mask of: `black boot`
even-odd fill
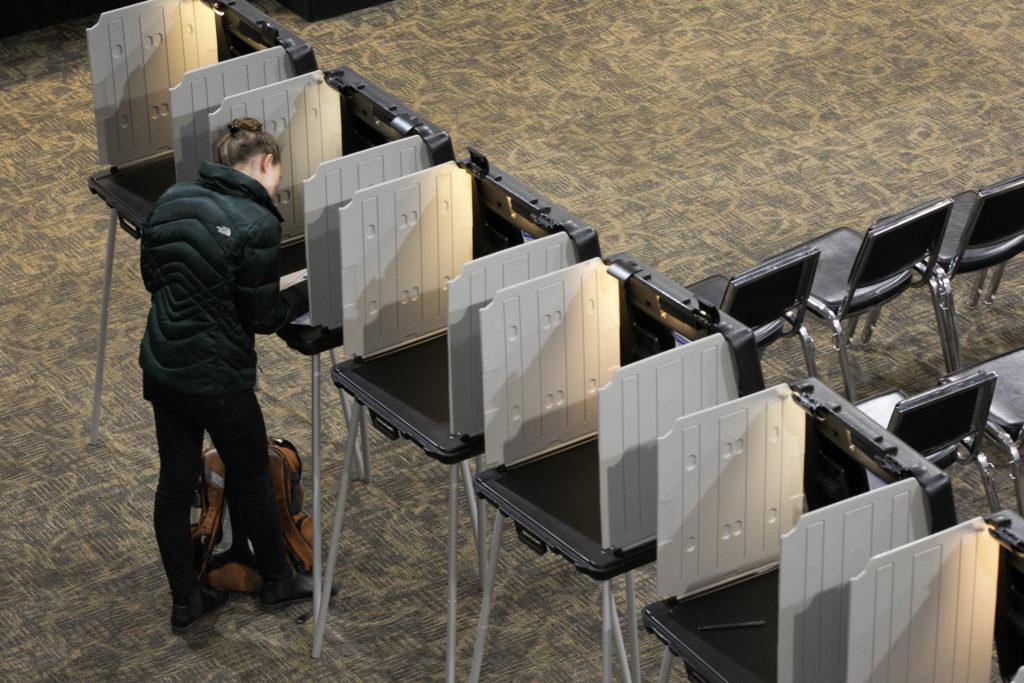
[[[219,611],[228,601],[229,595],[227,591],[219,590],[204,586],[196,593],[180,601],[176,599],[172,602],[171,624],[172,632],[178,634],[186,632],[191,628],[193,624],[201,618]]]
[[[260,595],[260,602],[263,609],[269,611],[275,611],[296,603],[312,600],[313,594],[314,582],[311,575],[297,572],[292,569],[290,577],[278,580],[265,580]],[[331,595],[337,594],[337,587],[332,587]]]

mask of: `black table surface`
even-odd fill
[[[395,438],[399,436],[412,440],[430,456],[446,464],[454,464],[483,453],[483,436],[466,437],[450,434],[448,383],[448,355],[446,335],[440,335],[370,359],[348,359],[334,367],[331,372],[334,383],[367,407],[375,424],[385,423],[383,431]]]
[[[756,681],[770,682],[776,680],[778,625],[778,570],[774,569],[693,598],[658,602],[644,608],[643,624],[707,681],[751,682]],[[746,622],[763,622],[764,626],[753,626],[706,630],[708,626],[737,625]]]
[[[548,456],[515,467],[490,469],[477,476],[477,493],[488,501],[514,522],[520,535],[526,534],[527,543],[535,547],[538,540],[548,549],[563,557],[583,573],[598,580],[606,580],[654,561],[657,548],[653,540],[628,551],[619,551],[602,547],[601,535],[598,440],[590,439]]]

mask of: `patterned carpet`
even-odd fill
[[[606,253],[627,249],[683,283],[737,270],[838,224],[864,229],[878,216],[1022,172],[1024,7],[1014,0],[981,3],[808,0],[743,3],[721,0],[622,3],[616,0],[400,0],[312,25],[266,0],[260,6],[311,42],[323,67],[350,65],[450,131],[459,150],[469,145],[597,227]],[[86,190],[86,176],[97,169],[84,31],[91,21],[79,21],[0,40],[0,189],[4,223],[0,278],[0,428],[7,454],[0,461],[4,503],[0,518],[0,679],[245,679],[436,680],[444,675],[446,472],[407,444],[372,436],[377,478],[353,486],[338,599],[329,619],[323,659],[308,657],[310,627],[293,623],[300,610],[265,616],[251,600],[236,599],[215,623],[186,638],[172,636],[167,625],[169,598],[150,525],[157,466],[151,414],[143,401],[136,355],[148,303],[138,275],[137,244],[119,234],[101,442],[86,446],[106,218],[105,207]],[[535,555],[507,536],[484,670],[488,680],[594,680],[600,673],[599,590],[560,559]],[[927,294],[915,289],[884,311],[872,345],[853,349],[853,361],[865,396],[894,386],[913,391],[933,385],[943,365]],[[264,408],[270,429],[309,451],[308,366],[273,337],[260,340]],[[967,281],[956,281],[965,361],[1024,345],[1024,321],[1014,303],[1024,292],[1019,264],[1011,264],[994,306],[966,309]],[[480,595],[470,543],[460,547],[459,674],[467,675]],[[340,413],[332,386],[325,386],[326,489],[332,502],[339,472]],[[769,381],[796,377],[802,370],[797,343],[785,340],[765,356]],[[974,471],[956,477],[961,516],[985,511]],[[812,322],[825,380],[839,387],[837,367],[824,326]],[[644,672],[654,677],[661,652],[654,638],[641,633]],[[651,570],[638,575],[641,605],[656,598]],[[1006,469],[1000,469],[1003,498],[1011,501]]]

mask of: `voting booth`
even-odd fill
[[[90,177],[89,188],[110,207],[96,376],[89,443],[97,441],[111,275],[117,225],[137,238],[155,201],[175,181],[197,179],[200,162],[213,159],[212,145],[235,116],[257,117],[278,140],[282,150],[283,180],[277,203],[285,218],[282,228],[281,268],[286,274],[304,268],[309,253],[316,257],[326,252],[314,225],[312,247],[305,246],[307,214],[304,201],[307,179],[317,176],[320,165],[346,155],[369,151],[360,160],[360,187],[384,180],[388,173],[374,174],[371,149],[413,137],[423,144],[412,164],[403,158],[404,172],[454,158],[448,134],[348,68],[319,72],[312,50],[303,41],[242,0],[228,4],[194,0],[149,0],[103,14],[88,33],[99,161],[111,167]],[[314,327],[292,329],[285,342],[309,356],[341,344],[340,326],[333,337]],[[312,206],[311,212],[326,210],[326,199]],[[318,316],[326,304],[318,300],[312,303]],[[324,178],[316,189],[332,192]]]
[[[981,519],[957,525],[949,481],[944,472],[815,379],[795,384],[778,386],[677,420],[671,431],[659,439],[658,592],[674,596],[644,609],[644,625],[667,645],[661,678],[666,679],[673,654],[682,658],[692,679],[711,681],[810,681],[927,680],[934,666],[957,673],[951,680],[988,680],[1000,551]],[[885,484],[870,488],[868,473]]]
[[[540,554],[550,550],[602,585],[604,672],[610,677],[612,649],[617,651],[624,679],[638,678],[638,648],[632,570],[654,560],[657,511],[657,438],[679,416],[725,402],[764,386],[752,331],[624,253],[606,260],[594,259],[500,290],[480,313],[486,471],[476,477],[477,492],[497,509],[470,680],[480,678],[492,595],[505,518],[511,518],[520,541]],[[627,619],[634,661],[630,667],[612,596],[612,579],[626,575]]]
[[[312,297],[340,302],[347,360],[332,368],[333,382],[356,401],[357,417],[368,415],[373,425],[391,439],[406,438],[449,469],[449,494],[447,679],[453,681],[455,664],[456,564],[458,481],[461,476],[482,569],[484,509],[475,496],[468,461],[482,454],[482,433],[479,362],[469,349],[479,346],[480,327],[472,318],[499,288],[549,273],[600,254],[596,232],[566,211],[496,168],[482,155],[473,151],[465,161],[443,163],[357,190],[337,210],[337,229],[327,222],[327,244],[336,239],[337,248],[329,252],[333,276],[319,279]],[[354,431],[350,431],[321,595],[327,595],[333,580],[355,446]],[[320,654],[327,610],[326,601],[321,601],[314,634],[314,658]]]

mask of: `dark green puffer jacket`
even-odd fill
[[[151,294],[151,308],[138,359],[146,377],[158,384],[187,395],[216,396],[253,389],[256,375],[255,333],[272,333],[308,309],[305,289],[279,291],[280,214],[264,188],[255,179],[226,166],[203,161],[199,180],[175,184],[156,202],[141,237],[141,271],[146,288]]]

